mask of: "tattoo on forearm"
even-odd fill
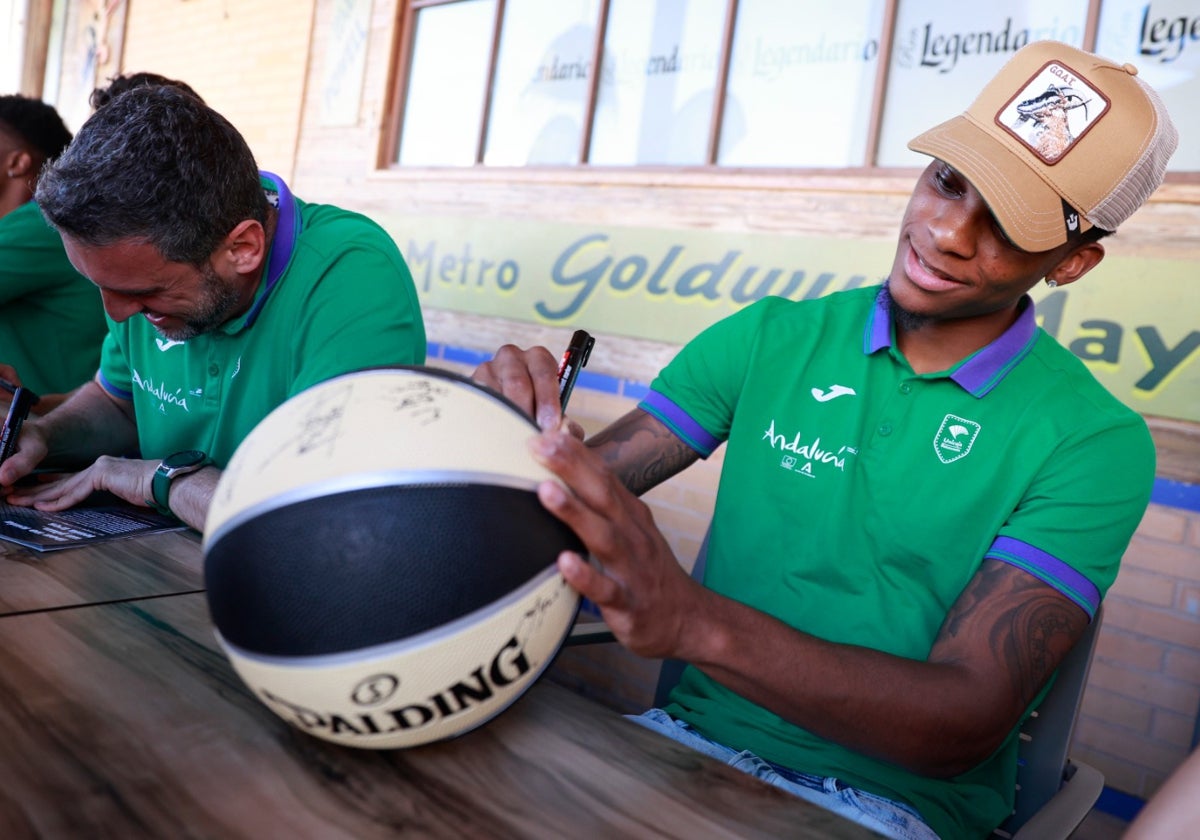
[[[1002,663],[1009,675],[1013,701],[1023,707],[1033,698],[1069,649],[1082,634],[1087,618],[1085,613],[1033,576],[1007,564],[990,560],[985,562],[947,617],[942,630],[942,636],[956,637],[965,634],[985,634],[993,656]]]
[[[690,465],[696,458],[695,453],[678,439],[671,436],[673,447],[662,451],[658,458],[646,464],[639,474],[628,474],[621,477],[623,482],[636,494],[640,495]]]
[[[1039,599],[1039,603],[1032,603],[1022,610],[1014,612],[1011,637],[1013,649],[1011,653],[1014,667],[1014,690],[1021,696],[1031,696],[1036,693],[1058,664],[1074,638],[1067,610],[1059,599],[1053,599],[1053,603],[1046,603]],[[1021,671],[1020,666],[1023,661],[1025,668]]]
[[[640,495],[688,466],[698,458],[697,453],[657,421],[650,421],[646,414],[632,413],[620,419],[589,440],[589,446],[603,447],[603,457],[627,488]]]

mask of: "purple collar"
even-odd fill
[[[967,392],[978,398],[986,396],[1033,348],[1038,334],[1033,301],[1027,294],[1019,303],[1020,310],[1017,320],[999,337],[970,356],[947,375]],[[864,352],[869,354],[892,346],[892,325],[887,305],[877,296],[870,314],[864,337]]]
[[[281,177],[266,171],[260,171],[269,202],[278,210],[276,229],[270,247],[265,279],[250,309],[242,320],[241,328],[247,328],[253,325],[273,289],[285,272],[291,260],[302,225],[298,209],[298,203]]]

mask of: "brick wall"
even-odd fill
[[[1076,732],[1072,753],[1103,771],[1108,786],[1144,799],[1149,797],[1190,751],[1200,702],[1200,512],[1151,504],[1123,560],[1122,569],[1106,601],[1106,612]]]

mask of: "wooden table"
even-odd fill
[[[200,536],[193,530],[139,536],[86,547],[37,552],[9,542],[0,541],[0,616],[17,613],[203,591],[203,575]]]
[[[217,646],[203,593],[149,596],[130,600],[128,579],[142,579],[160,590],[164,581],[147,572],[142,555],[154,544],[182,568],[198,569],[199,541],[169,534],[82,549],[89,556],[53,569],[99,560],[119,548],[111,565],[92,564],[89,569],[129,566],[83,587],[77,574],[45,574],[51,594],[125,592],[125,600],[0,617],[0,837],[421,838],[862,837],[874,834],[658,735],[543,679],[493,722],[454,740],[403,751],[365,751],[341,747],[294,730],[249,693]],[[0,565],[23,562],[9,552]]]

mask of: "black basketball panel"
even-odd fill
[[[454,484],[377,487],[333,494],[280,507],[235,526],[208,547],[204,566],[208,600],[214,624],[231,644],[259,654],[287,657],[340,653],[399,640],[439,627],[496,601],[523,585],[552,563],[562,550],[584,551],[576,534],[543,509],[532,491],[499,486]]]

